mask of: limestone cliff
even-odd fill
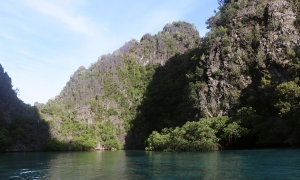
[[[71,76],[70,80],[59,95],[53,100],[49,100],[47,104],[39,108],[51,128],[51,135],[72,146],[82,145],[88,147],[93,147],[99,143],[106,147],[114,147],[122,145],[128,148],[143,148],[145,139],[154,131],[160,131],[164,128],[174,128],[182,125],[188,121],[196,121],[203,117],[229,116],[231,120],[248,129],[249,134],[244,136],[244,142],[248,142],[249,147],[255,146],[259,143],[267,145],[288,143],[297,144],[300,138],[298,121],[299,77],[300,64],[299,57],[299,36],[300,2],[296,0],[225,0],[220,2],[219,12],[207,20],[209,31],[202,39],[193,25],[183,22],[176,22],[166,25],[161,32],[155,35],[145,34],[140,41],[131,40],[112,54],[100,56],[98,60],[88,68],[81,67]]]
[[[11,83],[12,83],[11,79],[0,64],[0,151],[35,151],[41,149],[41,145],[45,140],[49,139],[49,127],[47,123],[40,119],[38,112],[36,108],[26,104],[17,97],[18,89],[14,90]]]
[[[281,83],[286,81],[290,78],[286,70],[291,59],[288,54],[288,51],[298,47],[300,42],[298,31],[294,25],[296,18],[296,14],[292,11],[291,4],[285,0],[263,1],[252,1],[243,0],[231,3],[237,10],[236,15],[226,24],[215,27],[217,32],[219,36],[211,45],[210,51],[208,55],[205,59],[207,70],[206,74],[208,78],[207,84],[209,89],[206,96],[202,96],[202,111],[207,113],[210,116],[227,115],[234,109],[239,106],[239,99],[242,94],[242,90],[246,88],[250,89],[259,86],[263,77],[270,74]],[[214,21],[220,21],[220,13],[214,17]],[[215,24],[210,25],[215,26]]]

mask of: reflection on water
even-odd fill
[[[100,179],[98,178],[105,179],[117,179],[121,178],[125,171],[124,158],[125,154],[124,151],[119,151],[115,152],[109,151],[98,151],[96,152],[74,152],[58,153],[57,156],[49,161],[47,176],[50,179]]]
[[[109,151],[87,152],[38,153],[6,153],[0,154],[0,179],[102,179],[300,179],[300,149],[269,149],[267,150],[251,150],[229,151],[202,153],[176,153],[156,152],[134,151]]]

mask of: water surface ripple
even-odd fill
[[[265,149],[263,150],[241,150],[214,152],[196,153],[176,153],[156,152],[134,151],[110,151],[88,152],[42,152],[20,153],[4,153],[0,154],[0,179],[82,179],[86,180],[91,179],[300,179],[300,149]]]

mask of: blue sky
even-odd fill
[[[127,41],[134,39],[139,40],[146,33],[155,34],[163,28],[165,24],[180,20],[189,22],[194,24],[200,33],[200,36],[204,36],[207,31],[205,21],[210,17],[214,15],[213,11],[218,9],[218,0],[185,0],[179,1],[163,0],[145,0],[141,1],[133,0],[112,0],[108,1],[100,0],[11,0],[7,1],[0,1],[0,63],[12,79],[13,86],[20,90],[19,98],[29,105],[35,102],[45,103],[59,94],[73,73],[82,65],[88,68],[90,64],[96,62],[99,56],[111,53],[119,48]]]

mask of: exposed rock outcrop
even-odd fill
[[[205,60],[207,63],[207,72],[208,80],[207,84],[209,88],[207,95],[208,99],[203,99],[202,111],[206,112],[212,116],[228,115],[239,103],[239,99],[241,95],[241,91],[246,88],[255,81],[259,84],[261,79],[266,73],[271,73],[282,82],[286,81],[288,75],[285,68],[289,62],[290,58],[287,51],[294,48],[299,45],[300,39],[298,32],[294,25],[296,14],[292,11],[291,4],[284,0],[276,0],[272,1],[238,1],[236,5],[242,8],[238,10],[237,14],[226,27],[222,26],[224,33],[215,40],[210,49],[209,57]],[[256,68],[257,71],[251,70]]]

